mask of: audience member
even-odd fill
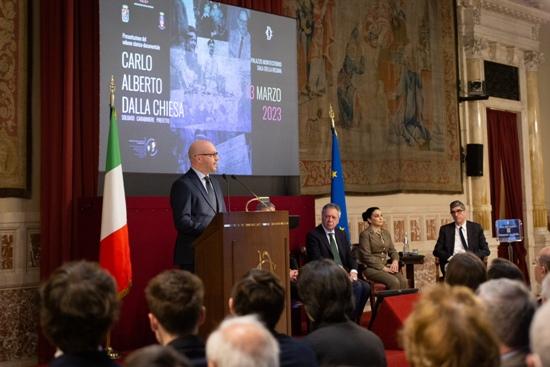
[[[502,278],[500,279],[490,280],[480,285],[477,292],[478,296],[485,304],[489,320],[500,341],[501,367],[526,367],[526,358],[529,352],[529,328],[537,306],[536,301],[534,297],[524,283],[516,280]]]
[[[534,272],[535,278],[538,284],[541,284],[543,279],[545,278],[550,271],[550,246],[546,246],[539,251],[534,264]]]
[[[308,260],[332,259],[338,265],[345,269],[352,283],[353,291],[355,299],[355,307],[351,309],[350,314],[352,320],[359,322],[363,312],[366,303],[370,295],[370,288],[369,284],[358,279],[357,263],[351,252],[351,245],[345,232],[337,226],[339,222],[341,213],[338,205],[333,203],[328,203],[322,209],[322,223],[307,234],[306,243]]]
[[[487,271],[487,279],[494,279],[505,278],[525,282],[525,278],[518,266],[509,260],[504,258],[496,258],[492,260],[492,261]]]
[[[139,349],[129,354],[125,361],[125,367],[192,367],[191,362],[186,358],[171,348],[158,345],[151,345]]]
[[[235,317],[224,320],[220,325],[210,336],[207,341],[206,350],[209,367],[279,367],[279,348],[276,340],[266,328],[257,320],[255,316],[250,315],[248,316]]]
[[[451,285],[462,285],[467,287],[474,291],[478,288],[479,285],[487,280],[487,271],[484,263],[475,255],[469,252],[465,252],[454,255],[450,262],[448,264],[445,276],[445,282]]]
[[[489,256],[490,251],[481,226],[480,224],[467,220],[466,207],[460,200],[456,200],[450,203],[450,211],[454,222],[441,226],[436,244],[433,251],[433,255],[439,259],[439,262],[443,275],[446,271],[446,265],[454,255],[464,252],[472,252],[481,259]]]
[[[359,240],[359,245],[357,249],[356,254],[358,261],[366,266],[365,273],[366,277],[370,280],[385,284],[391,290],[408,288],[408,282],[399,269],[399,254],[395,247],[390,234],[387,230],[383,228],[384,221],[381,210],[377,207],[369,207],[362,215],[363,221],[368,222],[369,227],[360,233]],[[388,265],[388,256],[392,260]]]
[[[298,290],[308,316],[313,322],[314,330],[302,340],[313,348],[320,365],[364,366],[386,366],[384,347],[380,338],[368,330],[359,326],[348,319],[349,312],[353,307],[351,282],[345,271],[331,260],[323,259],[308,263],[301,270],[298,280]]]
[[[202,281],[195,275],[187,271],[176,269],[172,269],[163,272],[151,279],[145,290],[146,298],[150,312],[148,315],[151,328],[160,344],[164,346],[169,346],[188,358],[194,366],[206,366],[205,347],[203,342],[198,335],[198,328],[203,323],[205,316],[205,309],[203,305],[204,291]]]
[[[541,296],[541,303],[543,303],[547,302],[550,298],[550,277],[545,277],[542,282],[541,289],[540,298]]]
[[[119,301],[117,297],[115,281],[109,274],[95,263],[83,261],[67,263],[55,270],[41,287],[40,292],[41,305],[40,316],[41,325],[45,335],[58,349],[55,359],[50,362],[49,366],[54,367],[71,366],[110,367],[118,365],[110,359],[100,346],[118,316],[119,308]]]
[[[500,363],[498,339],[485,315],[485,310],[483,305],[468,288],[460,286],[450,287],[442,282],[426,290],[415,305],[411,314],[406,321],[401,335],[405,351],[409,364],[414,367],[432,367],[436,366],[457,367],[475,366],[480,367],[497,367]]]
[[[537,310],[533,319],[530,329],[530,342],[532,354],[528,356],[528,367],[550,367],[550,329],[548,325],[550,318],[550,304],[548,301]]]
[[[269,272],[257,269],[253,269],[248,272],[234,285],[229,302],[229,309],[232,314],[242,316],[256,313],[259,319],[273,335],[279,344],[280,352],[280,366],[317,366],[316,358],[312,350],[306,345],[288,336],[275,331],[275,327],[284,309],[284,303],[285,291],[280,281],[276,276]]]

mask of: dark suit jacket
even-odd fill
[[[380,338],[367,329],[359,326],[350,320],[345,322],[335,323],[322,325],[311,333],[303,338],[303,342],[310,346],[314,351],[320,366],[356,366],[385,367],[386,365],[384,346]]]
[[[280,367],[317,367],[318,365],[316,357],[312,349],[301,341],[293,338],[287,335],[276,332],[272,332],[279,345],[280,349],[280,353],[279,357],[280,363]]]
[[[441,268],[443,272],[448,259],[452,256],[454,251],[455,235],[456,226],[454,222],[440,227],[439,236],[432,254],[439,259]],[[470,221],[466,221],[468,251],[472,252],[482,259],[490,254],[490,251],[481,226],[480,224]]]
[[[102,351],[91,351],[93,352],[88,352],[72,354],[64,354],[58,357],[51,361],[48,365],[50,367],[73,367],[77,366],[88,367],[119,367],[120,365],[116,363],[108,357],[106,353]]]
[[[171,342],[168,345],[187,358],[191,363],[195,367],[207,367],[207,362],[205,352],[205,344],[199,336],[193,335],[188,335],[190,336],[176,338]]]
[[[306,244],[308,260],[311,261],[326,258],[334,260],[328,239],[322,225],[321,224],[307,234]],[[344,231],[335,228],[335,237],[338,247],[339,253],[343,266],[348,272],[353,269],[357,269],[357,264],[356,260],[351,253],[351,245]]]
[[[200,235],[212,220],[216,213],[226,211],[221,187],[214,177],[211,180],[216,198],[216,202],[210,202],[208,195],[198,176],[193,169],[189,169],[186,173],[178,178],[172,185],[170,195],[170,199],[172,210],[174,224],[178,232],[174,252],[174,264],[178,265],[187,264],[194,264],[194,252],[193,243]]]

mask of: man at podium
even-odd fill
[[[182,269],[194,272],[194,252],[193,243],[202,233],[217,213],[226,211],[225,205],[220,185],[210,174],[216,171],[219,159],[219,155],[213,143],[207,140],[196,140],[191,145],[188,152],[191,168],[174,182],[171,187],[170,198],[174,224],[177,231],[177,237],[174,252],[174,264]]]

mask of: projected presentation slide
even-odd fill
[[[115,99],[119,127],[123,169],[127,172],[156,173],[184,173],[189,168],[188,149],[194,139],[208,139],[214,143],[220,155],[218,173],[245,175],[298,175],[298,144],[296,30],[296,20],[203,0],[139,0],[135,1],[101,0],[100,5],[100,85],[101,128],[99,169],[104,170],[109,120],[109,84],[112,76],[116,84]]]

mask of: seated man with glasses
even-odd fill
[[[222,190],[218,182],[209,175],[217,170],[219,156],[213,143],[207,140],[196,140],[191,145],[188,152],[191,168],[174,182],[171,187],[170,198],[174,224],[178,233],[174,250],[174,264],[182,269],[194,272],[194,247],[193,243],[203,232],[217,213],[226,211]]]
[[[467,220],[465,205],[460,200],[456,200],[450,203],[450,212],[453,218],[454,222],[441,226],[436,244],[432,254],[438,258],[442,273],[445,274],[445,267],[450,260],[455,254],[469,251],[475,254],[482,260],[490,254],[489,248],[483,232],[483,229],[480,224]]]

